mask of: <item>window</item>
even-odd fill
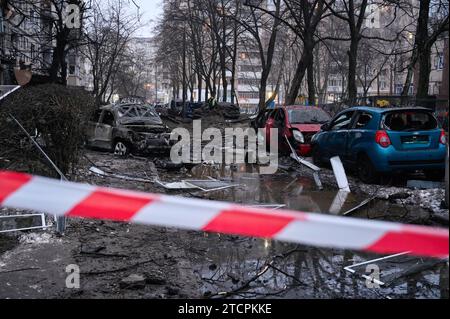
[[[261,66],[257,65],[241,65],[240,67],[240,71],[243,72],[261,72]]]
[[[403,92],[403,84],[396,84],[395,87],[395,92],[398,96],[399,95]],[[415,94],[414,93],[414,87],[412,84],[409,89],[409,90],[408,94],[411,95]]]
[[[111,126],[115,125],[114,124],[114,115],[109,111],[104,111],[104,113],[102,123],[103,124]]]
[[[441,52],[439,53],[438,53],[435,59],[435,68],[438,70],[442,70],[444,67],[444,57],[442,52]]]
[[[102,111],[100,110],[96,110],[90,120],[91,121],[97,123],[99,122],[101,114],[102,114]]]
[[[288,113],[289,120],[291,124],[322,124],[327,122],[330,120],[330,116],[326,112],[321,109],[315,108],[309,108],[311,109],[297,110],[289,110]]]
[[[388,129],[394,131],[406,131],[427,130],[431,130],[436,129],[438,125],[437,121],[434,117],[431,112],[421,111],[407,110],[405,111],[400,111],[392,112],[386,115],[384,121],[384,126]]]
[[[255,86],[259,86],[260,82],[260,79],[242,78],[238,80],[239,85],[246,85]]]
[[[333,87],[341,87],[342,85],[342,80],[340,79],[330,79],[328,82],[328,86]]]
[[[355,129],[364,129],[369,124],[373,117],[371,114],[363,112],[359,114],[358,119],[355,126]]]
[[[259,97],[259,93],[257,92],[240,92],[239,95],[240,98],[245,99],[258,99]]]
[[[30,49],[31,55],[31,59],[34,61],[36,58],[36,51],[34,43],[33,45],[32,43]]]
[[[350,111],[352,112],[347,112],[341,115],[335,120],[333,122],[331,126],[330,130],[335,131],[340,130],[344,130],[349,128],[353,117],[354,111]]]

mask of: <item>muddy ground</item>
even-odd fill
[[[347,266],[380,257],[358,252],[316,248],[258,239],[119,223],[85,220],[69,220],[65,236],[57,236],[52,227],[48,231],[18,232],[0,236],[0,298],[449,298],[448,261],[430,260],[401,256],[376,263],[381,272],[380,279],[386,285],[369,289],[361,275],[366,273],[365,266],[355,268],[355,275],[343,269]],[[160,158],[120,158],[93,150],[85,150],[73,180],[98,185],[182,196],[234,202],[249,205],[281,204],[290,209],[328,214],[337,194],[336,182],[331,171],[325,168],[321,175],[326,189],[318,190],[310,174],[288,158],[283,158],[277,175],[260,175],[258,165],[244,165],[229,167],[209,165],[200,165],[193,167],[167,167]],[[448,226],[448,210],[440,208],[444,197],[443,190],[413,190],[405,187],[406,178],[396,177],[380,186],[365,185],[350,177],[352,192],[342,203],[342,207],[334,214],[343,214],[369,197],[376,198],[367,205],[352,214],[353,217],[426,225]],[[165,182],[212,177],[235,183],[238,187],[207,193],[196,191],[169,191],[149,181],[157,179]],[[81,272],[79,289],[66,289],[67,265],[77,265]],[[96,175],[88,170],[94,165],[105,172],[149,179],[140,182]],[[13,210],[1,209],[0,214],[12,214]],[[421,175],[410,177],[420,179]]]

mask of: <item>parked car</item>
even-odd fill
[[[171,116],[178,116],[183,117],[184,109],[185,107],[185,112],[186,112],[185,116],[188,118],[194,119],[199,118],[201,117],[202,109],[204,105],[204,103],[200,102],[194,102],[186,101],[184,106],[183,101],[176,101],[172,100],[173,101],[170,103],[170,107],[167,113]]]
[[[280,108],[267,109],[259,114],[251,123],[251,126],[256,129],[261,128],[266,128],[266,140],[270,141],[270,128],[278,128],[278,133],[279,151],[283,153],[291,153],[290,148],[286,141],[286,137],[289,139],[290,143],[294,148],[299,156],[310,156],[312,151],[311,142],[313,136],[320,131],[322,124],[326,123],[331,120],[331,116],[321,108],[313,106],[288,106]]]
[[[170,134],[168,127],[164,125],[160,117],[151,106],[140,104],[120,104],[105,106],[97,110],[88,125],[87,134],[87,146],[98,148],[114,152],[114,154],[123,156],[131,153],[135,153],[147,155],[156,152],[169,152],[171,147]]]
[[[414,171],[423,170],[428,177],[433,179],[444,175],[446,148],[446,136],[444,131],[440,128],[437,120],[430,109],[422,108],[392,108],[388,109],[367,107],[354,107],[346,110],[336,115],[332,121],[322,126],[321,132],[315,135],[312,140],[313,150],[313,158],[316,164],[321,164],[327,161],[332,157],[339,156],[345,165],[356,168],[359,177],[364,183],[375,183],[380,174],[385,173]]]
[[[157,104],[153,106],[155,110],[161,117],[161,115],[165,116],[168,115],[169,107],[170,107],[169,104]]]

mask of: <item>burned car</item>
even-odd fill
[[[120,156],[124,156],[131,153],[146,155],[157,153],[169,153],[171,146],[169,127],[165,126],[153,107],[148,105],[136,104],[117,104],[102,107],[96,111],[93,117],[88,124],[86,145],[90,147],[111,151]]]

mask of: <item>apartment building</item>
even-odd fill
[[[10,84],[15,83],[14,72],[14,67],[30,68],[34,76],[46,75],[51,64],[53,51],[56,43],[52,34],[51,19],[48,17],[53,15],[51,2],[42,0],[34,0],[13,2],[9,0],[0,0],[0,84]],[[71,86],[79,86],[88,89],[92,89],[92,82],[91,69],[88,61],[84,58],[81,49],[73,49],[67,56],[67,84]]]
[[[368,5],[367,14],[364,25],[364,34],[370,36],[376,36],[387,39],[394,39],[401,31],[403,36],[394,41],[378,42],[379,46],[375,49],[371,47],[374,41],[367,46],[361,45],[358,53],[359,57],[357,75],[358,94],[360,97],[367,96],[383,96],[398,95],[402,93],[407,73],[406,67],[410,60],[410,50],[413,45],[419,1],[411,0],[412,10],[407,14],[401,14],[392,7],[380,5],[374,1]],[[441,91],[444,90],[442,84],[448,76],[444,71],[445,64],[448,63],[448,52],[446,57],[445,52],[448,48],[448,34],[446,38],[439,39],[432,48],[430,81],[429,94],[435,96],[442,96]],[[338,69],[336,62],[331,62],[330,67],[333,71],[328,75],[324,103],[330,103],[339,101],[343,98],[347,83],[346,78],[345,68]],[[417,74],[413,74],[413,83],[408,91],[410,95],[415,95]],[[376,49],[386,54],[373,53]],[[397,15],[395,21],[391,23],[394,15]],[[405,52],[401,54],[389,54],[395,52]],[[389,28],[384,27],[389,24]]]
[[[141,66],[140,70],[136,70],[142,86],[141,91],[146,96],[144,96],[150,103],[161,104],[169,103],[172,97],[172,91],[170,84],[169,72],[165,66],[157,62],[156,56],[157,52],[157,45],[153,37],[137,37],[131,39],[129,46],[130,51],[139,61]]]

